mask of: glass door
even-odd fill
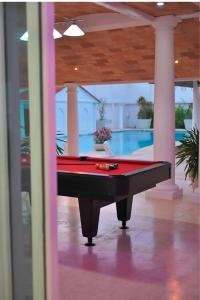
[[[29,124],[29,102],[28,69],[27,59],[28,55],[27,42],[21,40],[21,36],[27,31],[26,12],[26,3],[6,3],[4,6],[4,18],[5,48],[6,88],[7,117],[8,139],[8,163],[10,201],[11,223],[11,250],[13,278],[13,298],[17,300],[33,299],[32,270],[32,228],[31,185],[31,159],[30,132],[28,132]]]
[[[9,298],[4,297],[4,299],[29,300],[57,299],[56,278],[57,257],[56,248],[57,239],[56,234],[56,153],[55,149],[54,86],[54,43],[52,34],[53,30],[54,17],[53,4],[49,3],[25,3],[15,2],[0,4],[0,45],[1,49],[0,58],[0,63],[3,71],[0,78],[0,103],[3,107],[0,111],[1,138],[0,155],[0,169],[1,189],[3,185],[4,191],[0,189],[0,208],[4,214],[0,212],[0,216],[7,215],[0,222],[4,234],[1,241],[6,243],[2,250],[2,257],[7,258],[8,263],[3,265],[7,273],[3,281],[8,283],[4,291],[4,296],[9,294]],[[51,75],[47,75],[51,64]],[[3,261],[0,257],[0,267]]]

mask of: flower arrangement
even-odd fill
[[[93,135],[94,135],[94,139],[96,144],[100,144],[104,143],[104,141],[110,140],[112,137],[111,132],[112,132],[110,128],[108,128],[102,127],[104,128],[95,131]]]

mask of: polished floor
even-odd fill
[[[129,223],[129,229],[123,231],[119,228],[120,224],[117,219],[114,204],[101,209],[99,229],[95,247],[84,247],[85,238],[82,238],[77,198],[58,197],[58,243],[59,265],[59,288],[61,300],[111,300],[200,300],[200,292],[199,227],[199,203],[191,192],[191,187],[184,179],[182,170],[177,170],[177,182],[183,189],[184,195],[182,199],[170,201],[156,200],[146,200],[143,192],[134,197],[132,212],[132,217]]]

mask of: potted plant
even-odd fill
[[[96,122],[96,126],[97,130],[100,129],[104,128],[105,126],[105,121],[104,117],[105,113],[105,103],[102,99],[98,104],[97,106],[99,117],[99,118]]]
[[[192,128],[192,104],[189,104],[188,110],[187,108],[185,111],[185,117],[184,121],[185,129],[187,130],[191,130]]]
[[[139,106],[138,118],[137,123],[137,128],[144,129],[150,128],[152,122],[153,116],[153,106],[152,102],[147,101],[145,98],[146,97],[140,96],[142,97],[139,97],[137,102]]]
[[[184,162],[185,162],[185,169],[184,167],[185,175],[185,180],[188,176],[190,178],[193,190],[197,187],[198,179],[198,170],[199,160],[198,162],[199,154],[199,131],[197,128],[193,128],[193,129],[189,131],[185,134],[181,143],[178,147],[177,145],[177,150],[176,157],[178,160],[176,164],[177,166]]]
[[[110,140],[112,137],[111,132],[112,132],[110,128],[103,127],[102,129],[99,129],[95,131],[93,135],[94,137],[95,144],[94,145],[95,150],[99,151],[103,151],[105,150],[104,148],[104,144],[102,144],[106,141]]]
[[[28,136],[24,138],[21,141],[20,150],[21,148],[21,156],[22,162],[29,162],[30,164],[30,137]],[[58,131],[57,130],[56,137],[56,142],[57,140],[56,147],[56,151],[57,155],[59,155],[63,154],[64,150],[58,143],[60,142],[65,143],[66,143],[66,140],[63,139],[63,135]]]

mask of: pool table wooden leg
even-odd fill
[[[88,238],[88,243],[84,244],[87,246],[92,246],[96,245],[92,242],[92,238],[96,236],[97,235],[99,219],[100,212],[100,208],[101,206],[97,201],[93,200],[89,200],[85,198],[80,198],[78,199],[79,203],[80,219],[81,219],[82,232],[83,236]]]
[[[131,218],[131,214],[132,206],[133,196],[132,196],[130,197],[129,197],[120,201],[116,202],[117,216],[119,221],[122,221],[122,227],[119,228],[123,229],[127,229],[126,222],[127,221]]]

